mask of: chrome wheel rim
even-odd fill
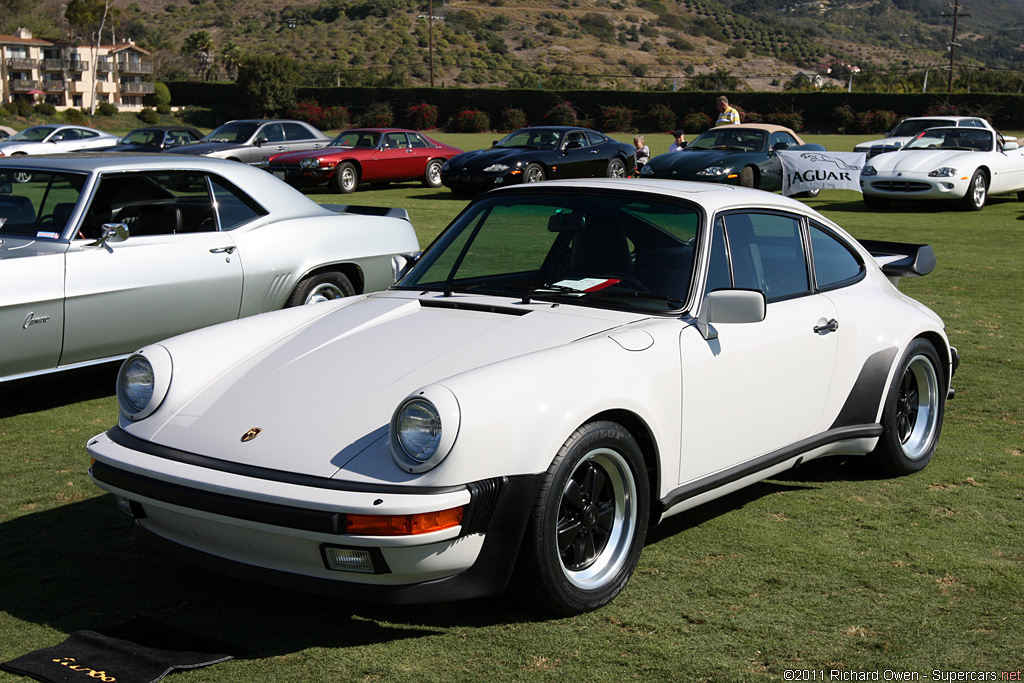
[[[526,182],[531,183],[536,182],[540,182],[544,180],[544,175],[543,170],[537,167],[532,167],[527,170],[526,177]]]
[[[356,184],[356,176],[354,170],[350,168],[346,168],[342,170],[341,185],[347,190],[353,189]]]
[[[897,397],[896,412],[896,432],[905,456],[911,460],[919,459],[928,453],[934,440],[938,425],[940,401],[938,377],[934,365],[927,356],[919,355],[912,358],[901,379]]]
[[[620,161],[617,160],[613,161],[609,171],[609,177],[616,178],[620,178],[625,177],[625,165]]]
[[[590,452],[578,463],[566,481],[560,496],[555,531],[557,550],[563,574],[571,584],[581,589],[589,590],[601,587],[617,575],[627,560],[634,537],[637,518],[635,481],[627,461],[620,453],[607,448],[600,448]]]
[[[986,193],[985,181],[982,175],[978,174],[974,178],[972,185],[972,199],[975,206],[980,207],[984,205]]]
[[[440,164],[434,163],[428,164],[427,173],[428,181],[432,184],[436,185],[440,184],[441,180]]]
[[[322,283],[314,288],[307,296],[304,303],[306,305],[319,303],[344,297],[344,292],[337,285],[330,283]]]

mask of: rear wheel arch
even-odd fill
[[[341,273],[347,277],[353,286],[356,294],[360,294],[364,292],[365,283],[363,271],[358,265],[351,263],[337,263],[319,267],[305,273],[296,280],[300,283],[303,279],[329,272],[337,272]]]

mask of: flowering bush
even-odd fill
[[[490,117],[484,111],[464,109],[456,114],[454,121],[454,127],[458,132],[469,133],[478,133],[490,130]]]
[[[663,132],[670,131],[676,128],[676,116],[672,108],[663,103],[653,105],[647,116],[647,120],[651,128],[656,131]]]
[[[341,129],[349,126],[349,114],[347,109],[342,106],[324,107],[313,101],[305,101],[297,103],[286,110],[286,117],[304,121],[321,130]]]
[[[391,105],[386,102],[377,102],[370,105],[364,114],[361,118],[361,125],[365,127],[390,127],[394,125],[394,117]]]
[[[602,114],[604,129],[610,131],[632,131],[635,127],[635,121],[637,114],[637,110],[627,107],[619,105],[602,107]]]
[[[502,113],[501,123],[503,131],[512,131],[529,126],[527,115],[523,110],[518,108],[506,108]]]
[[[778,112],[764,115],[765,122],[776,125],[784,126],[789,128],[795,132],[802,130],[803,124],[803,118],[801,114],[794,112],[787,113],[785,112]]]
[[[419,104],[408,106],[407,112],[407,116],[412,127],[419,130],[431,129],[436,127],[439,119],[439,108],[435,105],[422,102]]]
[[[579,123],[576,109],[569,101],[562,101],[554,106],[546,112],[545,118],[550,125],[576,126]]]
[[[690,112],[684,116],[682,120],[683,130],[695,136],[712,127],[712,120],[708,115],[702,112]]]

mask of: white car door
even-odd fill
[[[680,340],[683,386],[680,485],[718,474],[788,447],[814,434],[828,395],[838,344],[837,310],[827,297],[811,293],[799,217],[772,213],[732,213],[716,219],[707,291],[730,287],[762,290],[768,302],[765,320],[758,323],[716,324],[717,338],[706,340],[693,326],[682,331]]]
[[[128,353],[145,344],[194,329],[237,318],[239,314],[243,281],[242,258],[230,233],[217,230],[218,224],[205,173],[114,174],[101,180],[79,232],[88,239],[73,239],[66,258],[65,334],[61,365]],[[98,245],[94,237],[97,226],[89,223],[124,223],[132,234],[123,242],[114,238]]]

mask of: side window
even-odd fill
[[[712,240],[707,282],[705,289],[705,294],[719,289],[727,289],[732,287],[732,282],[726,243],[724,235],[724,224],[722,218],[718,218],[713,225]]]
[[[220,229],[224,231],[234,229],[268,213],[251,198],[221,179],[211,176],[210,179],[220,221]]]
[[[396,133],[392,132],[385,135],[385,146],[390,149],[395,149],[404,148],[406,145],[405,133]]]
[[[287,140],[300,140],[311,139],[314,137],[309,130],[303,126],[295,123],[284,123],[284,133]]]
[[[810,292],[809,280],[799,219],[781,214],[760,213],[740,214],[728,214],[725,218],[725,224],[733,275],[734,286],[738,288],[755,289],[764,292],[769,302],[793,297]]]
[[[788,147],[792,147],[796,145],[796,140],[787,133],[781,132],[771,133],[769,141],[769,147],[774,150],[779,143],[783,143]]]
[[[856,254],[831,233],[820,226],[812,223],[810,227],[811,244],[816,285],[820,289],[830,289],[840,287],[859,280],[864,270],[864,265]]]
[[[258,137],[266,138],[267,142],[281,142],[285,139],[281,124],[275,123],[263,127],[259,133]]]
[[[587,132],[586,134],[588,139],[591,146],[596,146],[602,144],[608,140],[605,137],[593,132]]]
[[[98,133],[92,131],[84,130],[79,130],[78,133],[80,139],[88,139],[98,137]]]
[[[423,137],[417,134],[408,134],[409,143],[410,147],[415,148],[426,148],[430,146]]]

